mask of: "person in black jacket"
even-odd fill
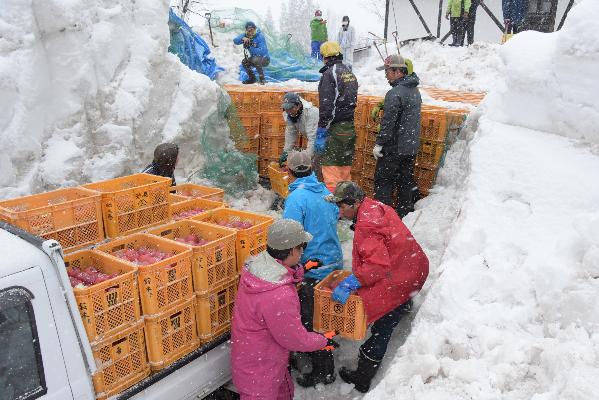
[[[337,42],[328,41],[321,45],[321,51],[325,65],[320,69],[321,77],[318,88],[319,96],[319,119],[315,143],[315,151],[322,169],[323,180],[328,189],[333,192],[337,182],[351,180],[350,172],[354,151],[354,146],[356,137],[354,122],[354,111],[357,103],[358,85],[357,79],[349,67],[344,64],[340,46]]]
[[[373,149],[373,154],[377,161],[375,169],[374,184],[374,198],[392,207],[394,191],[397,191],[397,213],[402,218],[414,209],[414,204],[418,191],[413,175],[416,156],[419,146],[419,140],[421,121],[421,97],[418,89],[419,79],[415,73],[408,74],[408,67],[403,57],[399,55],[391,55],[385,60],[384,65],[376,69],[385,71],[385,75],[392,89],[387,92],[384,102],[384,111],[375,145]]]
[[[141,172],[160,176],[172,178],[172,186],[176,185],[174,174],[174,171],[177,164],[179,150],[178,145],[171,143],[162,143],[155,148],[154,153],[154,158],[151,164],[145,167]]]

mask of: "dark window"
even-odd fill
[[[0,400],[24,400],[35,399],[45,394],[47,390],[44,377],[42,361],[33,308],[31,302],[33,295],[27,289],[20,287],[11,287],[0,292]]]

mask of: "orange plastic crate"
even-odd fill
[[[277,112],[262,112],[261,117],[260,138],[273,137],[284,137],[286,126],[286,122],[283,116],[282,110]]]
[[[285,93],[284,91],[262,91],[260,99],[260,112],[272,112],[279,111],[279,115],[282,112],[281,107]]]
[[[97,344],[92,344],[92,351],[98,369],[92,378],[97,400],[104,400],[132,386],[149,375],[150,370],[146,353],[146,343],[144,333],[144,322],[140,321],[121,332]]]
[[[366,177],[362,176],[361,181],[361,185],[360,185],[364,192],[367,197],[373,198],[374,194],[374,180],[371,178]]]
[[[423,111],[421,113],[421,127],[420,138],[424,140],[432,140],[444,142],[448,131],[446,110],[432,111]]]
[[[224,196],[224,190],[222,189],[211,187],[190,183],[183,183],[185,184],[180,184],[174,187],[177,195],[188,197],[197,198],[201,198],[214,201],[223,202]]]
[[[417,162],[414,169],[414,179],[418,187],[420,194],[424,196],[428,195],[430,190],[433,186],[435,182],[438,170],[435,166],[426,164],[420,164]]]
[[[329,287],[330,283],[341,280],[350,275],[352,271],[338,270],[332,272],[318,284],[314,288],[314,313],[313,317],[314,331],[320,332],[337,331],[343,337],[353,340],[360,340],[364,339],[367,329],[367,320],[362,300],[357,294],[350,295],[345,305],[336,302],[331,299],[332,291]]]
[[[0,201],[0,219],[34,234],[47,239],[55,239],[60,243],[64,251],[71,251],[92,245],[103,240],[104,236],[101,205],[101,195],[96,192],[81,188],[66,188],[54,191],[7,200]]]
[[[287,197],[289,193],[288,184],[288,179],[289,177],[287,172],[283,171],[279,168],[277,163],[271,163],[268,167],[268,174],[270,181],[272,190],[276,193],[283,198]]]
[[[246,114],[238,115],[240,119],[241,124],[245,129],[248,139],[258,139],[260,132],[260,122],[261,118],[260,114],[255,113],[253,114]]]
[[[259,176],[264,177],[269,177],[268,168],[272,163],[278,163],[279,159],[279,157],[270,157],[266,158],[262,158],[258,159],[258,170]]]
[[[355,150],[362,150],[365,148],[366,144],[366,137],[369,133],[369,129],[365,126],[360,125],[356,125],[355,129],[356,131],[356,135]]]
[[[351,173],[354,174],[362,174],[362,171],[364,163],[364,152],[361,150],[357,150],[357,148],[354,152],[354,155],[351,169]]]
[[[260,100],[261,94],[258,92],[249,92],[233,91],[229,90],[228,93],[231,98],[232,103],[236,108],[238,114],[249,113],[258,113],[260,109]]]
[[[84,269],[88,267],[93,267],[106,274],[119,274],[119,276],[101,283],[83,289],[73,288],[74,294],[89,341],[93,343],[104,339],[117,333],[140,319],[139,298],[137,280],[137,271],[135,267],[120,263],[100,252],[89,250],[85,250],[65,255],[64,260],[67,271],[73,268]]]
[[[243,211],[228,209],[218,209],[198,216],[192,219],[213,224],[218,224],[228,222],[248,221],[254,225],[250,228],[241,230],[236,229],[237,235],[236,252],[238,272],[240,271],[249,256],[258,254],[266,249],[267,229],[273,222],[273,218],[269,216]]]
[[[197,348],[200,344],[196,329],[196,320],[194,306],[194,300],[193,298],[180,305],[169,308],[162,313],[151,317],[145,317],[148,357],[151,370],[161,370]]]
[[[283,150],[285,142],[285,138],[282,136],[278,137],[264,137],[260,139],[260,148],[259,153],[260,157],[269,158],[279,158]]]
[[[319,96],[318,92],[314,91],[308,91],[304,92],[299,92],[300,97],[309,102],[312,103],[315,107],[319,107]]]
[[[201,209],[205,212],[215,209],[220,208],[226,207],[225,203],[221,202],[214,201],[201,198],[191,198],[193,199],[186,198],[185,201],[174,204],[171,205],[171,214],[173,220],[188,219],[180,216],[181,213],[195,209]]]
[[[173,240],[193,234],[210,242],[204,245],[196,246],[190,245],[192,252],[191,256],[193,281],[194,290],[196,294],[204,294],[221,284],[237,276],[236,253],[236,234],[234,230],[197,221],[185,220],[172,223],[151,230],[147,233]]]
[[[372,154],[365,153],[364,158],[362,172],[362,177],[365,178],[373,180],[374,178],[376,166],[376,160]]]
[[[426,140],[420,140],[420,146],[417,155],[416,161],[421,164],[432,165],[436,166],[440,164],[444,156],[445,152],[445,146],[444,142],[438,142]]]
[[[169,200],[169,204],[174,204],[189,200],[189,198],[184,196],[177,195],[172,193],[169,193],[168,200]]]
[[[234,303],[239,280],[237,277],[210,291],[207,295],[196,296],[195,305],[197,328],[199,337],[202,343],[206,343],[226,332],[229,331],[233,313]]]
[[[169,208],[169,189],[172,182],[171,178],[141,173],[128,176],[82,185],[85,188],[102,192],[102,211],[106,236],[112,238],[135,232],[147,227],[170,221]]]
[[[144,247],[160,250],[172,256],[153,264],[137,266],[138,274],[138,283],[143,315],[151,315],[163,312],[175,304],[191,299],[193,295],[193,290],[191,268],[191,247],[187,245],[158,237],[149,234],[141,233],[131,235],[99,246],[95,249],[106,253],[116,261],[134,266],[135,264],[112,255],[117,251],[125,249],[137,249]]]

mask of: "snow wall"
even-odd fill
[[[134,173],[151,161],[154,147],[165,140],[179,143],[181,151],[177,176],[186,175],[206,161],[198,144],[199,134],[204,143],[211,143],[213,153],[232,148],[224,115],[228,97],[218,85],[205,76],[192,71],[169,52],[168,0],[139,0],[134,2],[95,0],[70,1],[54,0],[5,0],[0,10],[0,169],[0,197],[11,197]]]

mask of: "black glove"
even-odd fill
[[[327,344],[322,350],[332,351],[340,346],[339,343],[332,339],[332,338],[338,334],[336,331],[328,331],[330,332],[326,332],[322,335],[327,339]]]

